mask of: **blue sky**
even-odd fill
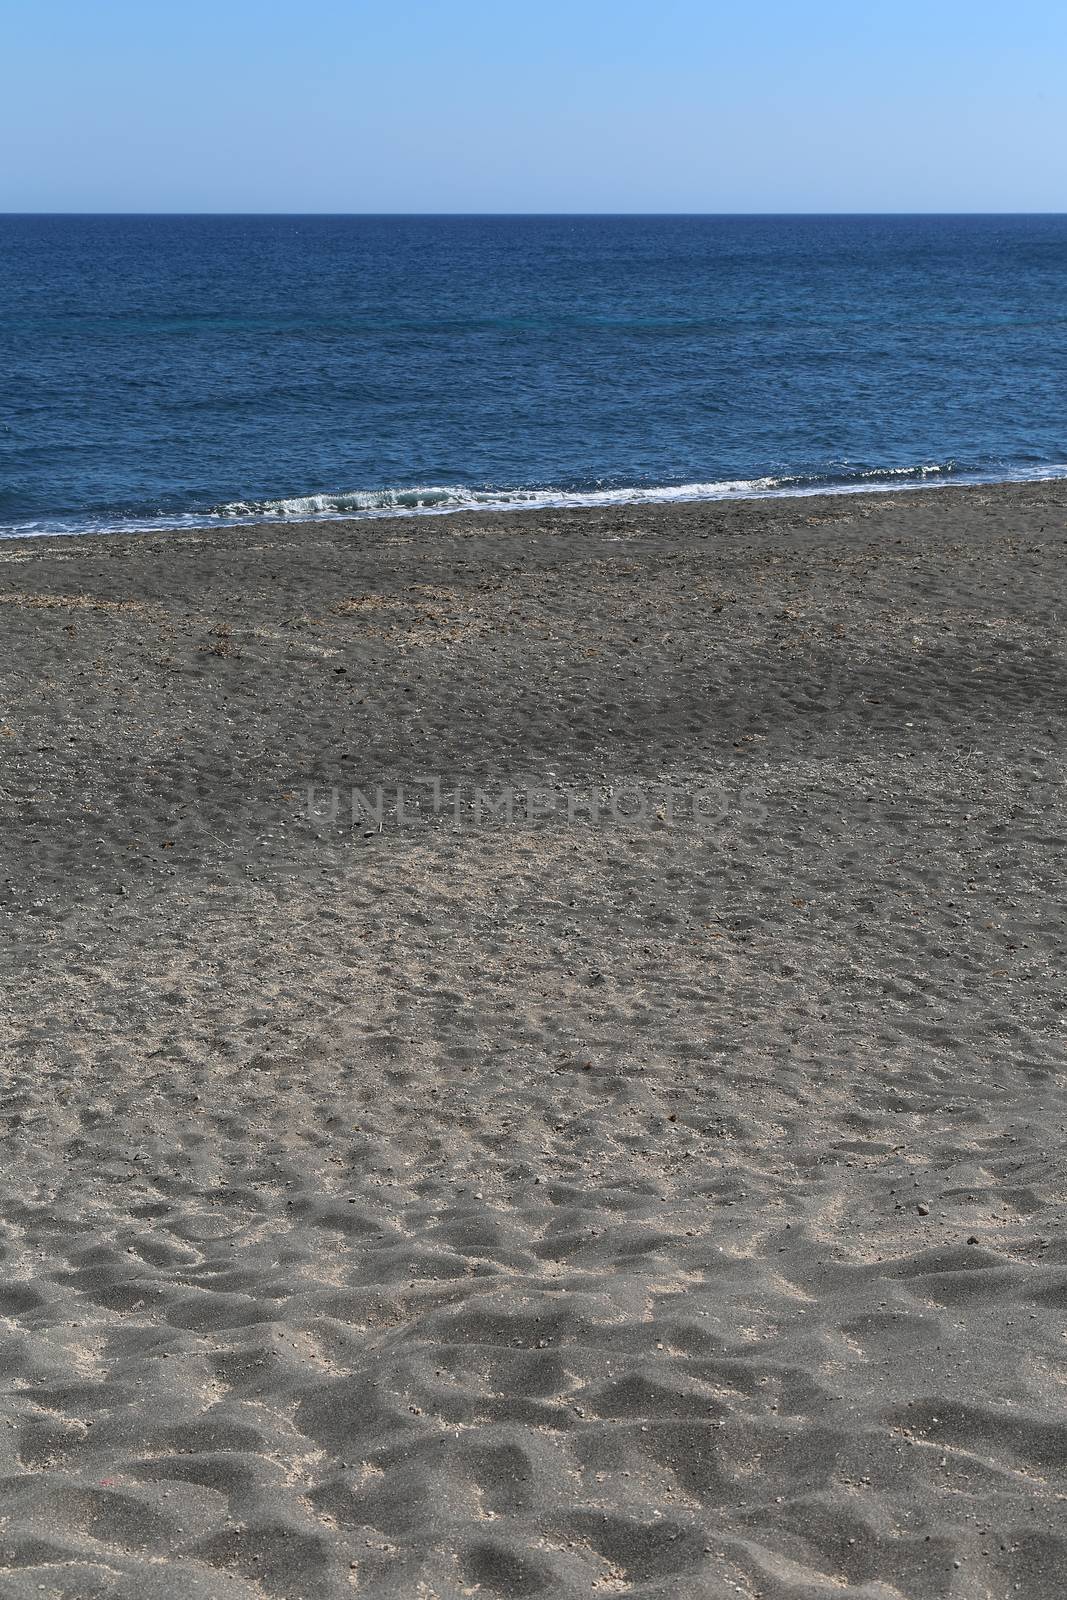
[[[1067,210],[1067,7],[1059,0],[896,0],[755,0],[719,5],[712,0],[391,0],[0,0],[4,90],[0,105],[0,211],[809,211]]]

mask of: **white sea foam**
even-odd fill
[[[471,488],[463,486],[427,486],[320,494],[262,501],[234,501],[208,514],[223,521],[344,519],[481,510],[525,510],[613,506],[869,492],[926,486],[939,482],[958,484],[995,481],[991,475],[963,470],[949,462],[885,469],[843,470],[841,476],[767,476],[751,479],[721,480],[674,485],[579,489],[535,488]],[[1036,481],[1067,476],[1067,463],[1029,471],[1013,472],[1002,481]]]
[[[230,502],[211,514],[224,519],[273,518],[300,520],[316,517],[387,516],[400,514],[439,513],[467,510],[506,510],[620,505],[679,500],[701,500],[752,495],[772,491],[777,480],[767,478],[675,486],[577,490],[545,488],[477,489],[464,486],[424,486],[304,496],[266,501]]]
[[[317,493],[283,498],[234,500],[206,510],[177,514],[73,518],[0,525],[0,537],[93,533],[174,531],[214,526],[228,527],[267,522],[303,522],[446,514],[467,511],[515,511],[867,493],[996,482],[1035,482],[1067,478],[1067,463],[1002,470],[973,470],[948,462],[884,469],[840,469],[840,475],[786,476],[699,482],[676,485],[577,489],[537,488],[473,488],[456,485],[433,485]]]

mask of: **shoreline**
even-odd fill
[[[833,1590],[925,1600],[1013,1593],[1055,1600],[1066,1568],[1067,1414],[1061,1391],[1067,1231],[1062,862],[1067,845],[1067,479],[1016,485],[455,515],[4,541],[0,547],[0,932],[4,958],[0,1194],[5,1340],[1,1572],[13,1595],[188,1596],[579,1596],[615,1590],[674,1600],[745,1591],[798,1600]]]
[[[481,498],[454,504],[390,504],[345,508],[343,501],[374,500],[380,496],[416,497],[466,492],[449,486],[374,491],[324,492],[258,502],[233,515],[193,512],[138,521],[135,517],[109,526],[33,530],[23,526],[0,527],[0,543],[10,540],[220,531],[245,527],[298,527],[320,523],[354,522],[446,516],[611,510],[647,506],[715,505],[746,501],[800,500],[944,490],[1012,489],[1067,481],[1067,464],[1009,478],[989,478],[965,473],[937,482],[928,482],[925,469],[904,469],[868,475],[873,481],[797,487],[794,480],[781,480],[783,487],[759,487],[766,479],[730,485],[690,485],[596,491],[502,490],[503,499],[493,500],[491,491],[477,491]],[[311,509],[269,512],[267,506],[304,506]],[[318,501],[335,501],[338,506],[313,509]]]

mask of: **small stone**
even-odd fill
[[[917,1211],[920,1216],[925,1216],[929,1215],[929,1207],[923,1203],[919,1203],[917,1206]]]

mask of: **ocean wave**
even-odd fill
[[[881,492],[936,486],[1048,481],[1067,477],[1067,464],[970,469],[950,460],[890,468],[847,466],[819,473],[691,482],[674,485],[630,485],[565,487],[428,485],[317,493],[266,499],[241,499],[179,513],[111,514],[31,520],[0,525],[0,538],[121,532],[132,533],[293,522],[353,520],[480,511],[544,510]]]
[[[468,510],[508,510],[579,506],[596,506],[650,502],[723,498],[729,494],[758,493],[770,489],[776,480],[766,479],[672,486],[579,489],[557,488],[473,488],[465,486],[422,486],[302,496],[264,501],[232,502],[209,514],[225,519],[263,518],[301,521],[320,517],[384,516],[409,513],[438,513]]]
[[[226,520],[304,520],[480,510],[514,510],[688,502],[847,491],[867,487],[894,486],[898,480],[921,481],[958,474],[955,462],[889,469],[845,469],[839,474],[777,476],[693,482],[676,485],[586,485],[578,487],[517,487],[417,486],[307,495],[272,500],[231,502],[208,514]]]

